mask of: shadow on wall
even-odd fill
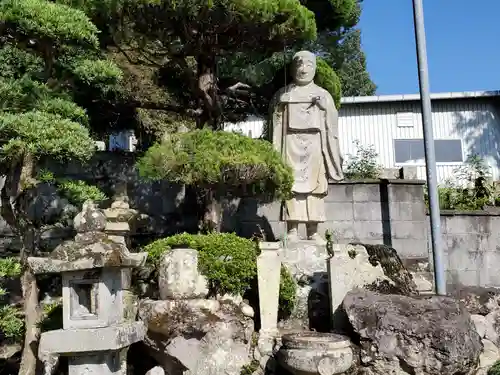
[[[495,101],[490,100],[477,106],[480,110],[473,110],[470,117],[461,112],[454,113],[454,130],[465,142],[468,148],[468,154],[476,154],[485,159],[493,169],[497,168],[500,164],[500,118],[499,113],[500,103],[500,99],[495,99]],[[497,179],[500,178],[497,174],[493,176]]]
[[[265,214],[259,214],[259,208],[261,204],[258,199],[250,198],[238,199],[224,205],[222,229],[223,232],[233,232],[242,237],[249,238],[256,236],[260,236],[264,235],[266,241],[275,241],[277,240],[273,229],[268,218],[267,218]]]

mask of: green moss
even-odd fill
[[[260,366],[259,361],[258,361],[254,359],[251,363],[246,365],[242,366],[240,373],[240,375],[252,375],[259,367]]]
[[[281,270],[280,284],[279,305],[279,318],[285,318],[291,315],[296,303],[296,291],[297,287],[295,282],[292,276],[286,267],[282,265]]]

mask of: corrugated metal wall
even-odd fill
[[[342,152],[346,158],[351,154],[356,154],[356,148],[353,142],[358,139],[364,146],[373,145],[379,155],[379,163],[386,168],[392,168],[400,166],[395,163],[394,146],[394,139],[423,139],[422,125],[419,102],[379,102],[377,103],[344,104],[340,110],[339,131]],[[462,139],[464,158],[471,154],[476,153],[486,160],[490,166],[495,179],[500,179],[500,121],[492,101],[487,99],[459,99],[454,100],[433,100],[433,126],[435,139]],[[229,131],[239,131],[246,135],[256,138],[261,136],[264,125],[264,120],[257,117],[252,117],[247,121],[234,124],[226,124],[225,129]],[[441,184],[446,179],[453,176],[453,171],[460,165],[456,163],[438,163],[438,179]],[[398,126],[398,112],[406,112],[409,117],[403,126]],[[418,177],[425,180],[425,166],[421,164],[418,167]]]
[[[242,121],[237,123],[224,123],[224,130],[229,131],[237,132],[253,138],[258,138],[262,135],[264,128],[264,123],[265,123],[264,119],[260,118],[256,116],[249,116],[246,121]]]
[[[346,104],[341,108],[339,126],[342,152],[345,156],[356,153],[356,148],[352,141],[358,140],[364,145],[373,145],[379,154],[379,161],[383,167],[390,168],[396,167],[393,143],[394,139],[423,139],[420,105],[416,102],[393,102],[391,103]],[[433,132],[435,139],[462,139],[464,158],[471,154],[477,153],[488,162],[492,170],[493,177],[499,180],[500,150],[500,123],[494,106],[486,100],[463,99],[465,100],[447,100],[433,101]],[[453,170],[460,164],[454,163],[438,163],[438,178],[441,183],[446,179],[453,176]],[[414,118],[413,126],[398,126],[397,112],[411,112]],[[425,179],[425,165],[418,165],[418,172],[419,178]]]

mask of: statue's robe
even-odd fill
[[[293,84],[284,87],[275,94],[270,105],[270,137],[276,149],[280,152],[291,167],[294,173],[293,198],[286,202],[286,212],[283,219],[288,221],[301,222],[322,222],[326,221],[324,199],[328,193],[328,181],[339,181],[343,180],[342,163],[338,135],[338,113],[333,99],[329,92],[313,83],[306,86],[300,86]],[[323,97],[326,108],[322,110],[319,106],[312,103],[314,97]],[[285,94],[289,95],[293,101],[301,103],[281,103],[280,97]]]

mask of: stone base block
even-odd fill
[[[142,341],[146,333],[146,328],[143,322],[133,322],[110,327],[91,329],[73,329],[49,331],[42,334],[40,340],[39,352],[41,357],[45,354],[53,354],[70,355],[74,353],[109,351],[115,351],[127,347],[136,342]]]
[[[68,360],[68,375],[79,375],[83,374],[94,375],[127,375],[126,356],[128,348],[120,350],[79,355],[75,356],[70,356]]]

